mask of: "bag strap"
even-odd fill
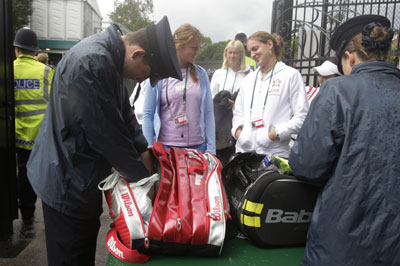
[[[120,175],[118,171],[114,170],[115,171],[103,180],[98,183],[98,186],[99,190],[106,191],[111,189],[114,188],[117,183],[119,179]]]
[[[117,234],[117,229],[114,227],[109,230],[109,231],[106,237],[106,244],[107,248],[112,255],[121,260],[131,263],[145,263],[152,257],[149,255],[141,253],[137,250],[132,250],[126,247],[120,240]]]
[[[191,173],[195,172],[195,173],[203,175],[204,173],[204,171],[206,171],[208,167],[208,164],[206,160],[203,155],[204,154],[199,153],[199,151],[195,150],[186,149],[184,152],[185,157],[189,157],[191,159],[195,159],[201,162],[201,167],[197,166],[192,166],[188,168],[187,172],[188,174]]]
[[[162,143],[160,142],[153,142],[153,148],[152,146],[153,153],[155,153],[159,155],[165,155],[166,153],[165,149]]]

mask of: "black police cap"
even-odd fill
[[[33,51],[37,52],[42,50],[38,47],[38,45],[36,33],[32,30],[27,28],[23,28],[19,30],[18,30],[16,34],[14,39],[13,46],[21,48],[26,50]]]
[[[158,80],[169,77],[172,77],[177,79],[182,80],[182,75],[179,64],[176,51],[175,43],[173,39],[168,20],[165,15],[156,25],[151,25],[146,27],[146,34],[148,46],[148,52],[150,56],[150,65],[151,69],[150,78],[151,85],[154,86]]]
[[[343,54],[343,50],[349,41],[358,34],[361,33],[365,26],[372,22],[379,23],[383,26],[390,27],[391,23],[387,18],[379,15],[363,15],[361,16],[355,17],[347,21],[341,25],[336,29],[331,37],[330,41],[330,45],[332,49],[336,52],[336,54],[338,61],[338,68],[339,72],[343,74],[343,71],[341,63],[341,58]]]

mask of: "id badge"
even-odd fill
[[[181,115],[177,116],[174,119],[174,121],[177,127],[178,125],[178,127],[181,126],[188,124],[188,120],[186,114]]]
[[[264,127],[264,124],[263,119],[254,119],[256,120],[252,120],[251,123],[253,128],[260,128]]]

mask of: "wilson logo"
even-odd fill
[[[221,203],[220,198],[219,196],[215,196],[214,199],[215,206],[212,209],[212,213],[215,217],[215,220],[220,221],[221,221]]]
[[[307,223],[311,222],[312,212],[305,212],[307,211],[303,209],[299,212],[301,213],[293,212],[284,212],[283,210],[279,209],[269,209],[267,214],[266,216],[265,223]]]
[[[131,206],[133,204],[132,201],[131,201],[128,193],[125,193],[120,196],[122,197],[125,208],[127,210],[128,214],[128,216],[133,216],[133,212]]]
[[[123,253],[123,252],[116,247],[116,242],[113,237],[114,236],[111,236],[107,243],[108,246],[112,252],[116,255],[121,258],[124,258]]]

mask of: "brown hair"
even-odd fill
[[[195,27],[189,24],[183,24],[177,29],[176,30],[173,35],[175,42],[177,52],[179,58],[179,50],[186,44],[192,40],[196,38],[198,38],[201,42],[203,38],[199,30]],[[189,63],[190,67],[190,74],[194,82],[197,82],[199,79],[195,66],[191,63]]]
[[[130,32],[125,35],[124,42],[127,45],[137,45],[144,49],[146,53],[143,58],[143,63],[146,64],[150,65],[150,56],[147,52],[149,48],[148,47],[148,46],[145,27],[134,32]]]
[[[368,49],[362,45],[362,34],[360,33],[351,39],[347,44],[343,50],[343,57],[345,58],[347,57],[344,53],[346,51],[352,52],[356,52],[357,56],[363,61],[378,60],[386,60],[388,53],[390,49],[390,45],[384,48],[380,48]],[[370,40],[374,43],[379,43],[390,42],[393,36],[389,30],[385,27],[379,26],[375,26],[371,32],[369,36]]]
[[[271,40],[273,43],[273,50],[276,57],[280,62],[282,59],[283,54],[285,45],[282,37],[279,35],[275,33],[271,34],[263,31],[258,31],[251,35],[248,40],[252,39],[256,40],[265,44],[267,44],[268,40]]]
[[[37,58],[39,62],[41,62],[45,64],[48,64],[49,57],[48,57],[47,53],[39,53],[38,55],[37,53]]]

